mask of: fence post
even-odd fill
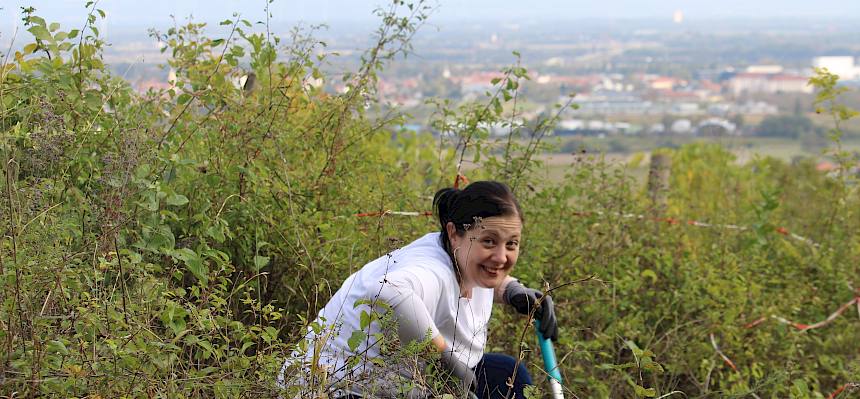
[[[651,202],[652,216],[661,218],[664,214],[667,206],[667,195],[669,187],[669,179],[671,167],[671,157],[667,154],[654,152],[651,156],[648,178],[647,188],[649,198]]]

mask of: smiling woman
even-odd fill
[[[295,352],[283,367],[281,379],[288,386],[288,370],[299,369],[303,377],[293,382],[309,387],[323,386],[335,398],[377,398],[399,397],[422,398],[432,394],[424,384],[423,367],[409,367],[387,358],[380,339],[386,333],[384,324],[365,315],[390,307],[396,322],[397,335],[402,344],[430,339],[432,349],[440,351],[442,368],[456,377],[458,393],[470,392],[480,398],[524,397],[523,389],[532,382],[526,368],[509,355],[484,353],[488,323],[494,303],[509,304],[522,314],[534,313],[546,338],[557,339],[557,326],[551,298],[536,290],[527,288],[509,275],[517,261],[522,234],[523,218],[519,205],[509,188],[501,182],[484,181],[474,183],[463,189],[448,188],[438,191],[434,198],[434,206],[442,231],[428,234],[404,247],[374,260],[349,277],[321,311],[305,337],[306,350]],[[510,378],[514,386],[506,385]]]

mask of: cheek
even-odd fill
[[[508,264],[506,268],[506,270],[510,271],[514,266],[516,263],[518,259],[518,252],[514,252],[513,254],[509,255],[508,260]]]

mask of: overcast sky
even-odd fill
[[[602,19],[657,18],[669,20],[675,10],[681,10],[688,21],[725,18],[845,18],[860,19],[860,0],[600,0],[430,0],[439,6],[431,21],[440,26],[457,19],[485,19],[514,21],[518,19]],[[216,22],[228,18],[238,10],[244,18],[252,21],[263,20],[266,0],[101,0],[97,6],[108,13],[108,28],[115,31],[120,27],[143,27],[164,26],[170,23],[169,16],[185,17],[192,15],[199,21]],[[311,22],[372,21],[374,7],[388,3],[380,0],[274,0],[272,6],[273,24],[293,22],[299,20]],[[0,5],[0,35],[7,36],[19,17],[19,10],[22,5],[31,5],[37,8],[37,13],[50,21],[77,25],[84,21],[84,0],[1,0]]]

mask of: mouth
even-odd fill
[[[484,265],[480,265],[481,269],[490,276],[495,277],[499,276],[502,272],[503,271],[503,267],[492,267]]]

